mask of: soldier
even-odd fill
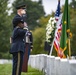
[[[13,20],[16,20],[12,22],[15,24],[15,28],[14,28],[12,36],[12,40],[10,52],[12,54],[13,58],[13,66],[12,75],[21,75],[22,65],[23,61],[23,57],[25,49],[24,41],[23,40],[25,35],[27,31],[27,30],[22,28],[24,28],[24,22],[22,18],[21,17],[17,17]]]
[[[21,3],[17,3],[19,4],[15,7],[17,9],[17,13],[13,20],[13,28],[15,28],[15,26],[14,22],[16,17],[22,17],[25,23],[26,17],[26,6],[23,1],[22,3]]]
[[[33,46],[33,38],[32,31],[29,30],[27,24],[27,22],[25,28],[27,29],[27,33],[25,35],[25,46],[28,42],[29,46],[28,56],[29,58],[30,52],[31,50],[32,52]]]
[[[33,39],[32,32],[28,30],[28,27],[26,22],[25,29],[26,27],[27,31],[25,35],[25,50],[24,57],[23,61],[22,72],[27,72],[28,70],[28,58],[29,60],[30,51],[32,51],[33,45]]]
[[[26,6],[24,2],[20,3],[20,1],[17,6],[15,8],[17,9],[17,13],[15,17],[14,17],[12,22],[13,26],[13,30],[16,26],[14,21],[16,20],[15,19],[15,18],[20,17],[24,20],[24,24],[25,24],[26,16]],[[12,43],[12,37],[10,37],[10,43]]]

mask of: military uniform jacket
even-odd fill
[[[26,31],[28,31],[21,28],[15,27],[13,31],[12,38],[12,42],[11,46],[10,53],[19,52],[20,51],[24,52],[25,50],[24,39],[23,41]]]
[[[16,24],[14,22],[17,17],[21,17],[21,16],[17,14],[13,19],[12,24],[13,22],[13,28],[17,27],[16,26]]]
[[[14,22],[17,17],[21,17],[24,21],[25,23],[26,17],[22,16],[21,16],[17,14],[13,19],[12,23],[13,25],[13,30],[16,26],[16,24]]]

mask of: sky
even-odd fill
[[[56,11],[58,2],[58,0],[42,0],[43,5],[44,7],[44,11],[45,9],[46,14],[50,14],[52,11]],[[60,0],[60,4],[61,6],[65,4],[65,0]],[[68,0],[69,2],[68,3],[72,2],[70,1],[72,0]],[[35,1],[39,1],[37,0],[32,0]]]
[[[58,0],[42,0],[42,3],[44,7],[44,12],[45,10],[46,15],[51,14],[52,11],[56,11],[58,2]],[[60,0],[60,4],[61,6],[65,4],[65,0]],[[13,1],[14,0],[10,0],[10,2],[9,6],[11,6],[11,4]],[[70,4],[71,1],[72,0],[68,0]],[[34,1],[39,1],[37,0],[31,0]],[[10,12],[11,12],[11,11],[10,10]]]
[[[53,11],[56,11],[58,3],[58,0],[43,0],[43,3],[46,13],[49,14]],[[63,6],[61,5],[65,4],[65,0],[60,0],[60,5]],[[68,0],[70,1],[72,0]],[[70,2],[69,1],[69,3],[70,3]]]

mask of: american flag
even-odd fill
[[[58,21],[60,14],[60,0],[58,0],[58,4],[57,9],[55,15],[56,21]]]
[[[61,33],[62,25],[61,21],[62,23],[62,14],[60,12],[60,0],[58,0],[58,4],[57,9],[55,15],[56,23],[56,27],[54,40],[54,47],[57,52],[58,55],[61,59],[63,56],[63,54],[61,50],[60,49],[60,39]]]

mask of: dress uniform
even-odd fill
[[[22,13],[18,13],[18,11],[15,17],[14,16],[12,23],[13,23],[13,27],[14,29],[16,25],[14,23],[16,17],[20,17],[23,18],[24,22],[26,21],[26,16],[27,18],[26,14]],[[22,2],[18,3],[19,4],[15,7],[17,10],[22,9],[26,12],[26,6],[24,2],[20,3]]]
[[[24,16],[22,15],[21,17],[19,14],[16,14],[16,16],[14,18],[12,22],[13,23],[13,30],[16,27],[16,25],[14,21],[15,21],[15,18],[20,17],[23,19],[24,23],[26,19],[24,19]],[[26,15],[25,16],[26,16]],[[25,18],[26,18],[26,17]]]
[[[10,52],[13,56],[13,66],[12,75],[21,75],[22,65],[23,61],[23,57],[25,49],[24,41],[24,37],[27,31],[26,29],[22,29],[24,28],[19,26],[20,24],[25,25],[22,23],[24,23],[23,19],[20,17],[16,17],[13,22],[15,24],[15,28],[14,28],[12,36],[12,40]]]

